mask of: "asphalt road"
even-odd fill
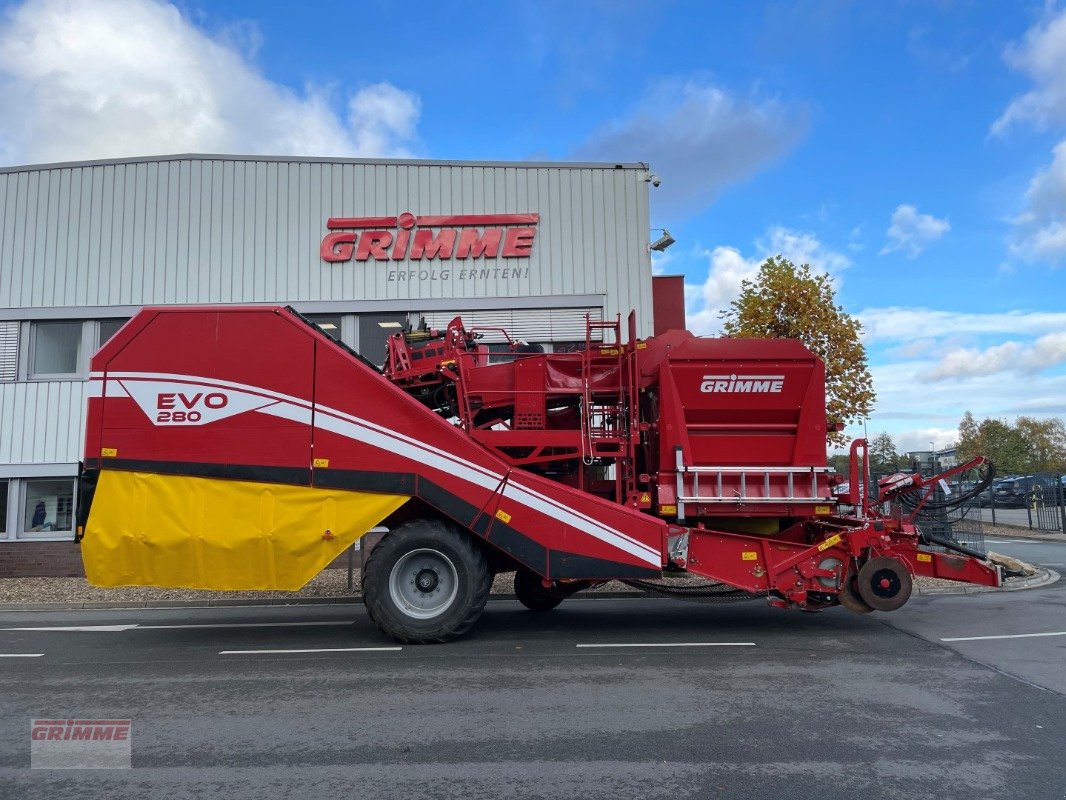
[[[754,602],[720,607],[661,600],[572,600],[547,615],[530,614],[513,601],[492,601],[474,632],[453,645],[336,652],[322,650],[396,647],[373,628],[360,607],[332,606],[0,613],[0,655],[35,655],[0,659],[0,798],[139,797],[166,798],[528,798],[589,796],[623,798],[1057,798],[1066,797],[1066,585],[1024,592],[918,597],[895,614],[856,616],[840,609],[820,614],[785,613]],[[29,769],[29,719],[67,716],[133,719],[132,771],[49,771]],[[1039,557],[1066,561],[1066,545],[1040,543]],[[1014,551],[1038,547],[1013,541]]]

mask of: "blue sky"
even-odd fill
[[[703,334],[717,330],[717,316],[763,257],[778,252],[833,274],[842,306],[863,320],[880,400],[869,431],[892,431],[904,449],[949,444],[962,411],[1005,418],[1066,414],[1066,10],[1053,3],[931,2],[705,2],[303,3],[203,2],[25,0],[0,4],[0,162],[8,164],[187,151],[482,159],[647,160],[663,181],[652,193],[653,225],[668,227],[679,242],[655,266],[687,276],[690,327]]]

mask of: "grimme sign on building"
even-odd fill
[[[497,259],[527,258],[531,256],[540,215],[536,213],[504,214],[415,215],[407,211],[397,216],[377,217],[331,217],[326,221],[329,231],[322,240],[320,250],[321,260],[332,263],[377,261],[389,265],[387,281],[401,281],[415,278],[449,280],[453,266],[457,268],[459,280],[482,278],[528,278],[529,267],[498,265]],[[403,269],[395,262],[428,261],[433,269]]]

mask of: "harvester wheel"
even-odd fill
[[[912,579],[906,566],[899,560],[884,555],[869,560],[859,571],[856,581],[859,594],[866,603],[877,611],[893,611],[903,606],[910,597],[912,588]]]
[[[445,642],[460,636],[472,627],[484,609],[492,583],[485,557],[472,540],[445,522],[433,519],[415,519],[402,525],[385,536],[371,552],[363,571],[363,597],[370,618],[386,634],[399,641],[416,644]]]
[[[838,593],[838,599],[841,606],[854,613],[863,614],[871,613],[874,609],[861,598],[856,587],[856,578],[849,573],[846,577]]]
[[[516,597],[520,603],[528,609],[535,612],[543,612],[551,610],[558,606],[563,600],[565,596],[556,591],[544,587],[540,576],[530,570],[519,569],[515,571],[514,584],[514,589]]]

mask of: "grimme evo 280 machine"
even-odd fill
[[[832,489],[846,479],[827,468],[824,364],[796,340],[700,339],[683,330],[639,340],[632,314],[624,342],[620,322],[588,322],[584,349],[550,355],[510,338],[506,354],[490,354],[482,331],[466,328],[458,317],[442,330],[406,330],[390,336],[383,372],[286,307],[167,307],[142,310],[94,356],[77,524],[86,571],[96,586],[148,585],[226,590],[297,590],[375,525],[388,528],[363,565],[362,587],[367,612],[384,633],[406,642],[442,642],[468,631],[483,610],[495,573],[513,572],[517,598],[532,610],[550,610],[573,592],[616,578],[649,590],[702,600],[766,599],[773,606],[819,611],[839,604],[855,612],[895,610],[909,599],[913,574],[998,586],[1002,573],[975,553],[932,549],[914,519],[942,476],[894,475],[868,500],[866,442],[853,443],[849,486],[839,503]]]

